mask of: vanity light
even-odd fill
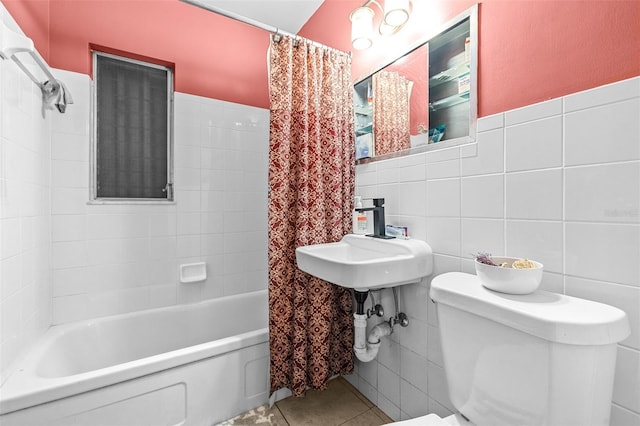
[[[352,24],[352,28],[351,37],[352,45],[355,49],[360,50],[368,49],[372,44],[372,35],[374,11],[368,7],[362,6],[352,11],[350,17]]]
[[[380,24],[378,30],[379,30],[379,34],[383,36],[391,35],[398,31],[399,28],[386,24],[383,20]]]
[[[385,0],[384,11],[384,23],[389,26],[394,27],[400,27],[404,25],[409,18],[409,0]]]
[[[409,19],[410,13],[410,0],[384,0],[384,6],[381,5],[382,0],[367,0],[364,5],[352,11],[350,17],[352,24],[352,33],[351,37],[352,45],[356,50],[362,50],[371,47],[373,43],[373,25],[374,11],[368,6],[373,3],[379,8],[383,15],[378,30],[379,34],[384,36],[393,34],[399,31]]]

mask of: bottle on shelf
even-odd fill
[[[470,37],[466,37],[464,47],[464,54],[465,62],[470,62],[470,57],[471,53],[470,51],[471,45],[471,41]]]

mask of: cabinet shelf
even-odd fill
[[[464,102],[467,102],[469,99],[470,92],[469,91],[462,93],[453,95],[436,101],[429,104],[430,111],[435,111],[440,110],[454,106]]]
[[[356,129],[355,131],[356,135],[361,135],[369,133],[372,133],[373,129],[373,124],[371,123],[367,125]]]
[[[373,108],[370,104],[369,106],[355,106],[354,109],[355,114],[369,116],[373,115]]]
[[[453,81],[470,73],[470,66],[469,62],[465,62],[458,65],[445,70],[435,75],[429,79],[429,88],[436,87],[446,82]]]

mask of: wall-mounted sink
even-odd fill
[[[334,284],[364,292],[371,289],[390,287],[419,282],[422,278],[431,274],[433,269],[433,261],[432,250],[426,242],[412,239],[407,240],[401,239],[382,240],[361,235],[346,234],[340,242],[303,246],[296,249],[296,257],[299,268],[305,272]]]

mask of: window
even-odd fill
[[[93,199],[99,201],[172,201],[172,159],[171,155],[172,137],[171,124],[172,120],[173,76],[170,68],[94,51],[93,56],[94,75],[93,94],[94,105],[93,184]]]

